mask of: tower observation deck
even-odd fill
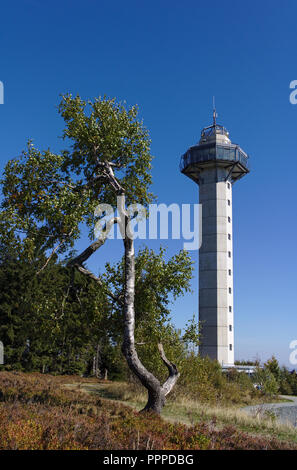
[[[232,185],[249,172],[249,157],[238,145],[231,142],[228,131],[222,126],[216,123],[216,114],[214,110],[213,125],[203,128],[199,143],[191,147],[181,156],[180,171],[199,185],[199,201],[202,206],[202,244],[199,251],[199,319],[202,327],[201,336],[200,354],[217,360],[223,365],[234,364],[234,322],[233,299],[233,240],[232,217]]]

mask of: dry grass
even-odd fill
[[[191,400],[184,398],[173,403],[169,402],[165,408],[163,413],[164,417],[172,418],[176,420],[181,419],[186,423],[192,424],[200,420],[209,421],[215,421],[217,426],[221,426],[230,424],[235,426],[239,429],[261,434],[275,436],[282,438],[286,437],[297,443],[297,430],[290,423],[284,424],[277,421],[272,415],[262,416],[258,413],[254,416],[248,414],[239,408],[234,406],[221,406],[207,405]],[[259,409],[262,408],[260,404]]]
[[[86,380],[79,377],[56,377],[50,375],[2,372],[0,376],[0,450],[32,449],[48,450],[61,449],[67,450],[124,449],[186,450],[221,449],[263,450],[268,449],[297,449],[297,444],[288,431],[281,433],[279,427],[273,436],[262,430],[262,436],[257,428],[241,430],[239,426],[248,428],[247,422],[238,422],[228,413],[222,416],[222,408],[216,410],[217,415],[213,416],[214,408],[200,405],[196,402],[181,400],[168,403],[164,410],[164,419],[152,414],[138,414],[132,408],[141,408],[145,402],[145,397],[137,386],[133,387],[124,383],[97,382],[93,380]]]
[[[162,417],[167,420],[173,422],[178,422],[190,425],[196,424],[201,421],[210,422],[220,429],[227,425],[237,426],[238,430],[250,432],[255,435],[268,436],[297,443],[297,430],[290,424],[283,424],[278,422],[269,413],[266,417],[260,416],[260,412],[255,416],[249,415],[238,406],[214,405],[202,403],[196,400],[189,399],[185,397],[179,397],[173,400],[169,399],[162,413]],[[82,384],[80,389],[90,393],[98,394],[100,397],[115,400],[125,404],[137,410],[141,409],[146,404],[146,393],[138,386],[120,382],[112,382],[106,383],[102,382],[98,384]],[[261,404],[258,405],[260,410]]]

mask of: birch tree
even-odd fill
[[[162,343],[158,343],[158,349],[163,362],[168,371],[168,377],[163,384],[142,364],[137,353],[134,334],[135,330],[135,259],[134,242],[130,235],[129,224],[132,216],[125,209],[125,205],[138,203],[145,207],[152,202],[153,196],[149,189],[151,182],[151,164],[150,141],[148,132],[138,117],[138,111],[136,106],[127,109],[124,105],[106,97],[85,102],[78,96],[64,95],[60,103],[59,112],[65,123],[63,137],[69,148],[56,155],[50,150],[40,151],[30,142],[20,157],[9,161],[5,169],[3,183],[2,221],[9,221],[7,236],[13,232],[19,234],[20,239],[35,251],[37,243],[41,251],[48,250],[48,258],[46,262],[41,263],[37,275],[41,274],[53,256],[68,253],[82,234],[82,227],[85,223],[89,231],[90,243],[79,255],[69,257],[68,268],[77,270],[104,289],[111,301],[120,305],[122,310],[123,330],[123,338],[122,351],[131,370],[138,378],[148,393],[148,401],[143,411],[161,412],[165,399],[176,383],[179,373],[176,366],[167,359]],[[89,270],[86,263],[106,242],[109,229],[121,221],[124,253],[124,286],[123,295],[117,296],[104,284],[100,275]],[[118,197],[122,201],[123,218],[119,221],[116,216],[106,223],[105,236],[94,240],[93,230],[96,219],[94,212],[99,202],[115,206]]]

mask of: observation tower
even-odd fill
[[[201,356],[208,356],[213,359],[217,359],[222,365],[234,365],[234,327],[233,294],[233,242],[232,219],[232,185],[249,172],[249,157],[238,145],[231,142],[228,131],[216,122],[217,116],[214,108],[213,117],[213,125],[203,128],[199,143],[189,148],[181,158],[180,171],[199,185],[199,201],[202,206],[202,243],[199,252],[199,320],[201,324],[201,343],[199,350]]]

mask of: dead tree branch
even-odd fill
[[[50,255],[47,259],[45,263],[37,272],[37,276],[45,269],[52,258],[59,248],[65,243],[65,239],[69,237],[70,237],[73,232],[73,230],[71,230],[69,234],[65,236],[63,240],[53,249]]]
[[[118,218],[113,218],[106,223],[105,236],[98,239],[94,242],[80,254],[76,257],[67,263],[67,267],[71,267],[76,268],[79,272],[92,279],[102,287],[106,292],[106,294],[116,302],[121,304],[122,302],[121,298],[114,295],[111,291],[107,290],[105,286],[100,277],[97,276],[92,272],[86,268],[83,264],[93,254],[104,244],[107,238],[109,232],[112,226],[119,221]]]
[[[161,358],[163,362],[166,366],[169,372],[169,375],[167,379],[162,386],[162,390],[166,396],[168,395],[175,385],[180,375],[175,364],[174,364],[168,360],[165,354],[162,343],[158,343],[158,348]]]

